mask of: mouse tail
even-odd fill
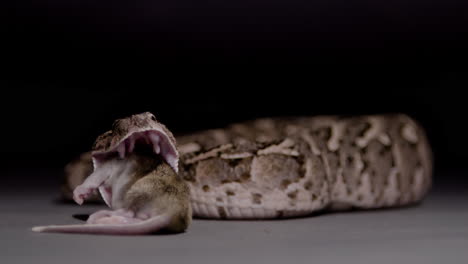
[[[162,214],[142,221],[133,223],[125,224],[90,224],[68,225],[59,225],[41,226],[33,227],[31,231],[38,232],[72,233],[93,234],[125,235],[137,235],[153,233],[165,228],[170,224],[171,218],[171,214]]]

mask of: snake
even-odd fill
[[[169,163],[188,184],[190,191],[190,199],[194,217],[217,219],[269,219],[307,216],[322,211],[338,211],[360,209],[373,209],[405,206],[420,203],[432,187],[433,155],[425,130],[416,120],[405,114],[380,114],[378,115],[341,116],[279,117],[255,119],[231,124],[225,127],[200,131],[173,138],[171,132],[171,142],[176,142],[176,154],[168,158]],[[85,153],[65,167],[66,179],[61,191],[65,197],[70,197],[70,190],[82,182],[92,170],[91,153]],[[117,120],[110,131],[104,134],[115,141],[122,142],[136,131],[145,131],[145,118],[151,114],[147,112]]]

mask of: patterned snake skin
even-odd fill
[[[324,209],[341,210],[355,208],[368,209],[409,205],[421,201],[430,188],[432,171],[432,154],[424,131],[415,121],[405,115],[378,115],[342,118],[332,116],[280,119],[261,119],[232,125],[227,128],[203,131],[177,138],[178,149],[180,154],[179,173],[189,184],[194,216],[203,218],[240,219],[255,219],[282,218],[307,215]],[[85,179],[92,170],[91,156],[88,152],[66,167],[66,183],[61,187],[64,197],[71,199],[71,191]]]
[[[366,209],[401,206],[420,202],[431,187],[432,161],[432,154],[424,131],[415,121],[405,115],[380,115],[343,118],[330,116],[288,119],[262,119],[233,125],[223,129],[209,130],[183,137],[177,138],[181,158],[179,169],[181,176],[189,182],[194,215],[202,218],[245,219],[280,218],[306,215],[325,209],[340,210],[354,208]]]

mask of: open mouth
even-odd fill
[[[155,155],[159,155],[173,168],[175,172],[178,172],[178,154],[175,146],[164,132],[156,129],[135,132],[124,138],[114,147],[107,151],[97,151],[93,152],[93,158],[96,167],[103,162],[110,159],[117,158],[123,159],[128,155],[132,153],[152,153]]]

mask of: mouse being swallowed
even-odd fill
[[[87,199],[99,192],[103,200],[113,210],[104,210],[91,214],[86,224],[76,225],[57,225],[34,227],[32,231],[41,232],[82,233],[97,234],[134,235],[154,233],[159,231],[182,232],[186,230],[191,223],[192,213],[190,202],[190,190],[187,184],[178,174],[178,163],[179,157],[174,136],[165,126],[158,122],[153,114],[148,112],[116,120],[111,130],[99,136],[96,140],[91,153],[94,171],[83,183],[75,188],[73,192],[73,199],[80,205]]]

